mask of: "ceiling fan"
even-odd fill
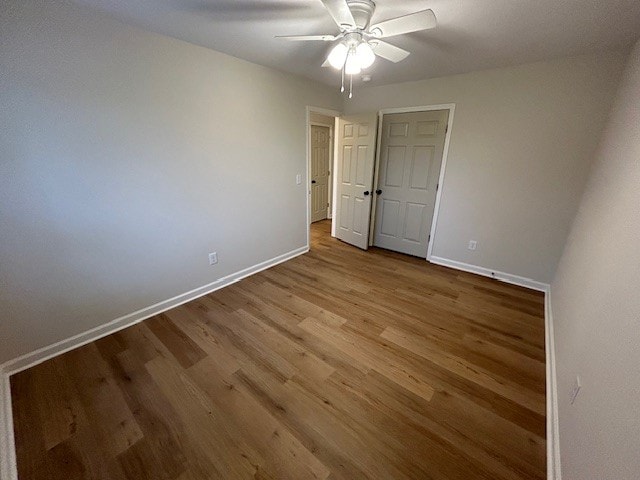
[[[321,0],[340,30],[339,34],[277,36],[276,38],[292,41],[316,41],[333,42],[338,41],[332,49],[322,67],[331,66],[342,71],[342,93],[344,89],[345,74],[350,76],[350,87],[349,98],[352,98],[352,88],[353,76],[372,65],[378,56],[395,63],[400,62],[411,53],[380,39],[433,28],[437,25],[435,16],[432,10],[428,9],[383,21],[376,24],[370,25],[371,18],[375,10],[376,4],[371,0]]]

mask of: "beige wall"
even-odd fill
[[[561,450],[563,480],[634,480],[640,477],[640,253],[638,246],[640,238],[640,41],[630,56],[625,75],[602,140],[583,197],[552,286],[551,302],[555,331]],[[574,405],[569,404],[569,393],[577,374],[581,377],[582,389]]]
[[[337,109],[342,105],[336,90],[202,48],[121,24],[107,16],[67,2],[14,1],[4,2],[0,23],[0,106],[0,363],[207,283],[306,245],[306,188],[295,183],[295,175],[306,170],[305,105]],[[218,253],[219,265],[209,267],[207,256],[212,250]]]
[[[352,100],[345,103],[346,113],[374,111],[384,108],[456,103],[456,108],[439,219],[435,236],[433,255],[547,283],[551,281],[587,177],[587,172],[610,106],[625,58],[623,54],[612,53],[566,59],[380,87],[358,88]],[[471,239],[478,241],[477,251],[470,251],[466,247]]]

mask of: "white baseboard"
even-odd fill
[[[496,279],[503,282],[524,287],[543,292],[547,292],[549,288],[548,284],[523,277],[482,267],[435,256],[431,256],[428,261],[439,265]]]
[[[555,350],[553,319],[551,304],[551,293],[549,288],[545,294],[545,336],[546,370],[546,418],[547,462],[547,476],[548,480],[561,480],[560,446],[559,439],[558,402]]]
[[[294,250],[222,278],[211,283],[115,319],[105,324],[51,345],[42,348],[9,361],[0,366],[0,443],[0,480],[17,480],[15,446],[9,377],[14,374],[43,362],[54,357],[138,323],[146,319],[234,283],[254,274],[303,254],[309,251],[309,247],[305,246]]]
[[[436,264],[497,279],[504,282],[544,292],[545,296],[545,346],[546,368],[546,432],[547,454],[547,480],[561,480],[561,471],[559,433],[556,366],[553,321],[551,302],[551,290],[550,285],[527,278],[492,270],[439,257],[431,256],[428,261]]]
[[[36,365],[51,358],[133,325],[153,316],[234,283],[244,278],[308,252],[309,248],[305,246],[281,255],[221,278],[211,283],[131,313],[77,335],[21,356],[0,366],[9,376],[18,372]]]

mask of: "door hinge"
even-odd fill
[[[445,127],[445,135],[448,131],[448,122]]]
[[[428,238],[428,242],[430,242],[431,235],[429,233]]]
[[[439,187],[439,182],[436,186],[436,191],[438,191]]]
[[[331,204],[327,203],[327,207],[331,206],[329,205]]]

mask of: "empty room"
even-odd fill
[[[640,478],[640,152],[640,3],[636,0],[458,0],[3,0],[0,4],[0,480],[359,480],[634,480]]]

